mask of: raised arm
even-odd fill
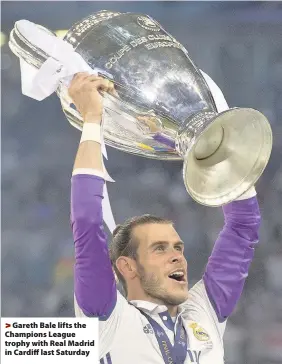
[[[71,184],[71,221],[75,246],[75,263],[74,282],[75,298],[78,305],[84,314],[88,316],[97,316],[101,318],[108,318],[116,303],[117,291],[108,251],[107,240],[103,227],[102,201],[103,197],[104,175],[101,149],[100,130],[100,124],[102,117],[102,98],[98,90],[111,91],[112,85],[106,80],[82,73],[76,75],[70,86],[69,93],[73,101],[83,118],[84,122],[81,141],[76,156]]]
[[[254,255],[254,248],[258,241],[258,232],[261,218],[258,204],[254,188],[249,193],[244,196],[242,200],[235,201],[223,207],[223,211],[225,220],[225,224],[216,242],[206,268],[203,279],[209,299],[213,306],[217,315],[219,322],[225,321],[232,312],[236,305],[241,295],[245,281],[248,275],[249,268]]]

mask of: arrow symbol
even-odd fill
[[[7,323],[6,322],[5,327],[6,329],[11,327],[11,325]]]

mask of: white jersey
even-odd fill
[[[117,303],[110,317],[105,321],[100,321],[99,326],[99,342],[100,364],[163,364],[164,360],[156,337],[152,328],[145,316],[141,314],[137,307],[149,315],[162,326],[172,345],[174,345],[174,334],[172,321],[168,312],[166,306],[161,306],[154,303],[143,301],[131,301],[129,304],[126,299],[118,292]],[[226,323],[219,323],[217,316],[208,298],[203,281],[201,279],[189,292],[189,298],[184,304],[180,305],[177,319],[180,314],[183,319],[184,324],[188,337],[188,343],[187,353],[185,364],[191,363],[200,364],[224,364],[223,335]],[[76,316],[80,317],[85,316],[75,301],[75,308]]]

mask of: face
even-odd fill
[[[178,305],[184,302],[188,297],[187,261],[184,256],[184,245],[174,228],[171,224],[147,224],[136,227],[133,232],[133,236],[138,242],[138,249],[137,270],[140,281],[145,294],[157,301],[163,302],[166,305]]]

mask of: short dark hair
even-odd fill
[[[134,228],[141,225],[150,224],[172,224],[172,221],[163,218],[148,214],[143,215],[135,217],[128,219],[122,224],[117,226],[113,232],[113,237],[110,246],[110,256],[112,265],[117,277],[127,295],[127,290],[126,283],[122,275],[119,271],[116,266],[116,261],[120,256],[124,256],[132,258],[136,260],[137,256],[138,242],[133,239],[132,233]]]

